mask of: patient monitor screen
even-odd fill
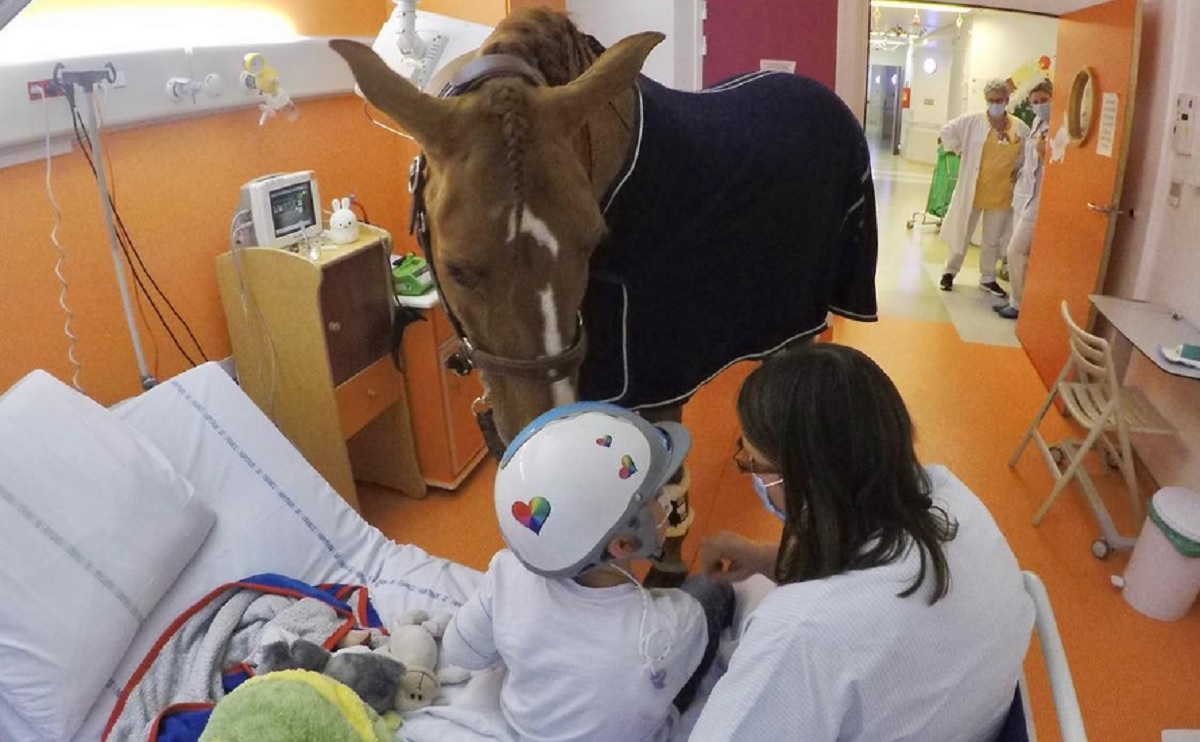
[[[269,196],[275,237],[281,237],[317,224],[312,189],[309,181],[273,190]]]

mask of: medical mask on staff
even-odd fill
[[[1048,101],[1044,103],[1035,103],[1031,104],[1031,108],[1037,117],[1044,121],[1048,121],[1050,114],[1051,105]]]
[[[766,482],[757,474],[751,474],[752,485],[762,504],[763,508],[780,520],[782,522],[786,522],[786,514],[779,509],[770,499],[768,492],[768,487],[779,485],[783,483],[782,477],[771,482]]]
[[[1006,108],[1006,103],[989,103],[988,108],[988,112],[991,117],[998,118],[1005,114]]]

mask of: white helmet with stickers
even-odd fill
[[[617,536],[634,536],[639,543],[633,558],[648,558],[660,552],[661,542],[649,504],[680,467],[690,447],[690,435],[684,426],[670,422],[652,424],[629,410],[607,403],[583,402],[556,408],[531,421],[512,441],[500,463],[494,490],[496,511],[503,538],[514,555],[531,571],[547,577],[575,577],[604,563],[607,545]]]

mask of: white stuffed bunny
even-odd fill
[[[329,240],[336,244],[341,245],[352,243],[359,238],[359,224],[356,214],[351,208],[351,202],[349,198],[335,199],[331,203],[333,212],[330,218],[328,234]]]
[[[388,644],[376,651],[387,654],[403,663],[406,669],[397,692],[396,708],[403,713],[426,707],[436,702],[443,684],[455,684],[465,682],[471,676],[468,670],[456,667],[447,667],[437,670],[438,648],[437,639],[441,637],[450,619],[449,615],[432,618],[425,611],[411,611],[404,616],[391,632]]]

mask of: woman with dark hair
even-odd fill
[[[900,394],[886,373],[862,352],[841,345],[815,344],[775,357],[753,372],[743,385],[736,405],[743,433],[736,459],[740,470],[750,475],[764,507],[783,521],[780,543],[758,543],[731,533],[720,533],[700,545],[703,569],[719,579],[741,580],[760,573],[777,583],[747,618],[726,674],[718,681],[695,727],[691,740],[870,740],[992,740],[1012,703],[1035,615],[1014,556],[985,506],[946,468],[921,466],[914,451],[913,425]]]

